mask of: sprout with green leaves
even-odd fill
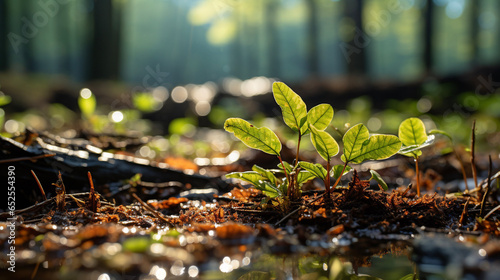
[[[243,119],[235,118],[231,118],[227,119],[224,125],[225,130],[232,133],[246,145],[251,148],[263,151],[263,152],[277,156],[280,162],[279,169],[274,172],[284,172],[285,182],[278,180],[269,180],[269,176],[260,177],[260,182],[255,180],[249,181],[248,176],[256,177],[255,173],[232,173],[225,176],[231,178],[237,178],[248,181],[269,196],[285,195],[292,200],[298,197],[300,193],[300,185],[316,177],[306,170],[299,170],[299,163],[298,158],[302,136],[314,131],[314,135],[327,128],[333,118],[334,112],[330,104],[320,104],[307,111],[307,106],[300,96],[285,84],[281,82],[275,82],[273,85],[273,95],[277,104],[280,106],[285,124],[298,134],[296,156],[294,166],[282,160],[281,155],[281,143],[276,134],[266,127],[258,128]],[[329,151],[332,157],[338,152],[338,145],[335,141],[337,152],[332,154],[331,146]],[[271,185],[274,190],[281,190],[273,192],[268,190]]]
[[[329,173],[330,175],[325,178],[319,177],[327,181],[326,187],[327,197],[330,193],[330,190],[336,188],[342,176],[351,170],[349,163],[359,164],[367,160],[378,160],[387,158],[397,153],[401,147],[401,143],[397,137],[393,135],[383,135],[379,134],[370,136],[368,129],[362,124],[358,124],[349,129],[343,137],[344,150],[341,158],[345,165],[337,165],[332,168]],[[337,143],[330,134],[324,131],[318,131],[311,127],[312,132],[311,137],[313,144],[317,151],[327,162],[327,169],[330,170],[330,161],[331,157],[337,154],[339,150]],[[380,184],[382,188],[387,189],[387,185],[376,171],[371,171],[372,177],[371,179],[375,179]],[[331,176],[337,179],[334,184],[330,189],[329,178]],[[306,164],[300,165],[308,171],[313,172]],[[321,174],[327,174],[326,170]]]
[[[399,127],[398,135],[403,145],[399,153],[406,156],[414,158],[415,162],[416,175],[417,195],[420,196],[420,186],[419,173],[418,158],[422,153],[421,149],[432,144],[434,141],[434,135],[427,135],[424,124],[421,119],[415,118],[408,118],[401,123]]]
[[[375,160],[388,158],[398,152],[401,147],[401,141],[394,135],[370,135],[368,129],[362,124],[358,124],[347,131],[343,138],[344,148],[342,158],[344,165],[329,166],[332,158],[339,153],[340,148],[336,140],[325,130],[331,123],[334,113],[332,106],[328,104],[320,104],[307,111],[306,105],[300,96],[282,82],[274,82],[273,87],[273,94],[277,104],[281,107],[284,123],[298,134],[296,157],[293,165],[281,160],[281,143],[277,135],[266,127],[259,128],[240,118],[228,118],[224,125],[225,130],[232,133],[246,145],[251,148],[260,150],[266,153],[277,156],[280,162],[278,170],[266,170],[254,165],[253,171],[231,173],[225,176],[231,178],[237,178],[249,182],[268,196],[272,198],[286,197],[289,201],[296,199],[300,194],[300,185],[316,177],[322,179],[325,185],[326,199],[330,199],[331,192],[338,184],[342,176],[351,170],[349,163],[359,164],[366,160]],[[326,162],[326,169],[320,164],[315,164],[308,162],[299,162],[298,158],[302,136],[309,134],[312,143],[318,153]],[[372,177],[379,182],[383,181],[377,173],[372,173]],[[277,173],[284,173],[284,181],[274,175]],[[330,188],[330,177],[336,178],[335,184]],[[383,188],[387,187],[385,183],[381,184]]]
[[[357,124],[349,129],[343,136],[343,141],[344,147],[341,159],[344,163],[344,170],[349,163],[359,164],[367,160],[379,160],[388,158],[397,153],[400,149],[402,144],[398,137],[392,135],[378,134],[370,135],[368,128],[362,124]],[[380,176],[373,176],[373,171],[371,176],[379,182]],[[339,182],[340,178],[339,176],[333,187],[335,188]]]
[[[326,197],[329,198],[331,193],[330,188],[330,180],[331,176],[330,172],[330,162],[333,156],[337,155],[339,151],[339,146],[335,139],[328,133],[317,129],[312,125],[310,125],[311,136],[310,137],[314,147],[322,158],[326,161],[327,165],[325,170],[320,173],[325,175],[320,177],[325,182],[325,187]],[[307,165],[303,164],[301,166],[305,169],[311,172]]]

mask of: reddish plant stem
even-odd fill
[[[463,225],[466,218],[468,214],[468,206],[470,199],[470,197],[468,197],[468,198],[464,205],[464,209],[463,210],[459,221],[459,225]]]
[[[301,138],[302,136],[300,132],[299,133],[296,152],[295,166],[297,166],[299,161],[299,151],[301,142]]]
[[[299,153],[302,135],[300,131],[299,132],[297,146],[296,152],[295,165],[294,169],[296,170],[296,166],[297,168],[299,161]],[[294,197],[295,197],[295,192],[298,190],[295,190],[295,186],[294,186],[299,172],[295,171],[293,175],[293,178],[290,178],[289,183],[289,189],[292,188],[293,188],[293,192],[291,192]]]
[[[0,163],[9,163],[13,162],[22,161],[30,160],[32,161],[43,158],[55,156],[57,154],[42,154],[44,155],[40,155],[31,157],[22,157],[10,159],[2,160],[0,160]]]
[[[348,163],[349,162],[345,162],[345,163],[339,177],[337,178],[335,183],[334,184],[331,189],[335,189],[338,184],[340,181],[341,177],[342,177],[346,167]]]
[[[420,179],[419,172],[418,157],[416,157],[415,160],[416,176],[417,193],[417,196],[420,196]]]
[[[330,199],[331,195],[330,182],[330,161],[327,161],[327,174],[325,180],[325,185],[326,195],[327,193],[326,199]]]
[[[88,173],[88,178],[90,183],[89,202],[89,210],[95,213],[97,210],[97,201],[96,197],[95,190],[91,173],[90,174],[90,170]]]
[[[132,193],[132,195],[143,207],[149,211],[156,217],[160,220],[164,222],[170,226],[170,227],[175,228],[175,225],[174,225],[170,222],[159,212],[155,210],[142,200],[134,193]]]
[[[290,197],[291,193],[291,188],[292,188],[290,179],[288,174],[286,170],[286,168],[282,160],[281,156],[278,156],[278,158],[283,168],[284,174],[285,172],[285,177],[287,181],[289,184],[288,188],[287,189],[287,197],[291,198]]]
[[[31,172],[36,181],[39,188],[41,192],[44,199],[45,200],[47,200],[47,198],[43,188],[39,180],[33,170],[31,170]]]

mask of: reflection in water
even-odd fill
[[[36,279],[106,280],[119,279],[275,279],[413,279],[414,274],[424,279],[496,279],[500,272],[500,265],[498,261],[499,243],[496,239],[489,242],[483,237],[472,234],[438,234],[423,232],[411,239],[404,235],[393,235],[391,241],[355,236],[345,233],[332,237],[315,234],[302,238],[293,232],[273,231],[273,235],[259,236],[238,235],[233,238],[224,238],[221,224],[216,229],[199,224],[196,231],[160,228],[149,231],[140,227],[115,225],[107,227],[89,226],[85,234],[71,235],[74,229],[53,225],[31,228],[22,227],[19,236],[25,236],[27,231],[39,233],[29,242],[19,242],[16,253],[16,274],[10,279],[27,279],[36,269]],[[65,230],[66,235],[59,236],[48,230]],[[6,224],[0,224],[0,230],[6,230]]]

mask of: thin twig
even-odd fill
[[[276,222],[274,226],[277,226],[282,222],[286,220],[293,215],[299,211],[301,207],[299,207],[297,208],[288,214],[279,221],[277,223]]]
[[[44,155],[40,155],[31,157],[24,157],[16,158],[12,159],[0,160],[0,164],[7,163],[22,161],[31,160],[35,160],[43,158],[55,156],[57,154],[42,154]]]
[[[145,208],[149,211],[156,217],[166,223],[170,225],[168,226],[174,227],[174,225],[163,217],[160,213],[152,208],[142,200],[134,193],[132,193],[132,196]]]
[[[475,128],[476,120],[474,120],[472,125],[471,142],[471,164],[473,177],[476,189],[478,188],[477,175],[477,171],[475,161]]]
[[[26,212],[33,211],[34,211],[38,209],[43,206],[52,202],[57,198],[53,197],[44,201],[28,207],[23,209],[16,210],[15,213],[17,215],[19,215]]]
[[[39,188],[43,196],[44,200],[47,200],[47,198],[43,188],[41,184],[34,171],[32,169],[31,172],[36,181]]]
[[[37,262],[35,267],[31,275],[31,278],[29,279],[35,279],[35,277],[38,271],[39,267],[39,266],[42,261],[40,258]]]
[[[405,190],[402,195],[403,196],[405,196],[408,192],[410,189],[411,191],[412,185],[413,187],[412,183],[410,183]]]
[[[459,225],[463,225],[463,223],[468,214],[468,205],[471,197],[468,197],[468,198],[465,203],[464,206],[464,208],[459,221]]]
[[[82,200],[77,198],[71,194],[67,194],[67,196],[71,198],[76,202],[77,206],[83,208],[85,206],[85,202]]]
[[[483,219],[485,220],[496,211],[499,209],[500,209],[500,205],[497,206],[493,209],[486,215],[485,215]]]
[[[492,181],[496,179],[498,180],[500,177],[500,171],[498,172],[494,175],[492,176],[490,180]],[[488,178],[486,178],[479,183],[480,189],[481,189],[483,185],[487,184],[488,180]]]
[[[492,164],[491,155],[489,155],[489,166],[487,182],[486,191],[482,199],[480,210],[480,216],[483,216],[484,208],[487,201],[487,198],[490,192],[491,178],[492,174]]]
[[[465,187],[465,193],[468,193],[469,191],[469,189],[467,179],[467,175],[465,169],[464,164],[462,160],[454,147],[452,147],[454,153],[459,163],[461,170],[464,181]]]

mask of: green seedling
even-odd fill
[[[316,177],[306,170],[299,170],[299,166],[298,157],[300,149],[300,144],[303,136],[314,131],[314,136],[324,131],[330,123],[334,114],[333,108],[328,104],[320,104],[307,111],[307,107],[302,98],[286,85],[280,81],[273,84],[273,93],[276,103],[280,106],[285,124],[290,128],[297,133],[297,146],[296,157],[293,165],[282,160],[281,153],[281,143],[277,135],[267,127],[258,128],[243,119],[237,118],[230,118],[225,121],[224,126],[225,130],[232,133],[247,146],[254,149],[260,150],[266,153],[277,156],[280,162],[278,170],[270,171],[273,174],[283,172],[285,180],[275,179],[263,174],[262,170],[254,170],[250,173],[232,173],[225,176],[231,178],[239,178],[253,184],[256,188],[260,189],[267,195],[271,197],[279,197],[283,196],[293,200],[297,198],[300,194],[300,185]],[[330,158],[338,152],[338,144],[334,142],[337,152],[333,151],[330,145],[327,150]]]
[[[311,135],[311,141],[313,145],[319,154],[326,162],[326,170],[330,170],[330,162],[333,156],[337,155],[339,151],[339,145],[331,135],[324,131],[317,130],[313,125],[310,125]],[[323,179],[325,183],[325,187],[326,197],[329,198],[331,193],[330,188],[330,181],[331,175],[328,173]]]
[[[359,164],[367,160],[378,160],[385,159],[397,153],[401,147],[401,141],[395,135],[384,135],[380,134],[370,136],[368,129],[362,124],[357,124],[346,132],[343,138],[344,150],[341,158],[345,165],[335,165],[330,171],[330,160],[333,156],[337,154],[339,150],[336,142],[331,135],[324,131],[318,131],[311,127],[311,140],[318,153],[327,161],[327,169],[321,170],[320,166],[306,163],[300,163],[301,167],[316,175],[325,181],[327,197],[331,189],[335,189],[339,182],[342,176],[351,170],[349,163]],[[381,186],[386,191],[387,185],[376,171],[370,171],[372,175],[371,179],[375,179]],[[337,179],[334,184],[330,189],[329,178],[331,176]],[[328,169],[330,176],[326,176],[327,172]]]
[[[293,165],[283,160],[281,156],[281,143],[277,135],[266,127],[258,128],[241,118],[230,118],[226,120],[224,126],[225,130],[232,133],[246,145],[251,148],[259,150],[278,157],[280,163],[277,170],[267,170],[254,165],[253,171],[230,173],[225,176],[229,178],[237,178],[249,182],[269,197],[289,201],[296,199],[300,194],[300,188],[302,184],[316,177],[322,179],[325,185],[325,193],[328,200],[332,190],[337,186],[342,176],[351,170],[349,163],[358,164],[366,160],[376,160],[388,158],[398,152],[401,147],[401,141],[394,135],[370,135],[368,129],[362,124],[358,124],[347,131],[343,137],[344,148],[342,158],[344,164],[331,167],[330,163],[332,158],[339,153],[339,146],[335,139],[325,130],[331,122],[334,114],[333,108],[328,104],[320,104],[307,111],[307,107],[302,98],[286,85],[277,81],[273,86],[273,94],[277,103],[281,108],[285,124],[298,134],[296,158]],[[317,152],[326,162],[326,169],[319,163],[299,162],[298,158],[302,136],[310,134],[311,141]],[[375,172],[371,177],[380,183],[383,188],[388,188],[379,175]],[[330,177],[336,178],[335,184],[330,188]],[[285,176],[275,176],[282,172]]]
[[[317,131],[311,125],[311,140],[320,156],[326,160],[330,176],[326,176],[327,171],[325,170],[314,172],[312,167],[316,170],[320,169],[318,165],[311,166],[311,164],[301,163],[301,167],[314,174],[324,175],[323,177],[319,176],[318,177],[325,180],[327,199],[329,198],[330,190],[336,188],[339,183],[342,176],[351,170],[349,163],[359,164],[367,160],[379,160],[388,158],[398,152],[401,147],[401,141],[395,135],[385,135],[379,134],[370,136],[368,129],[362,124],[357,124],[351,128],[344,134],[343,139],[344,149],[341,158],[345,165],[336,165],[330,171],[330,158],[338,153],[338,146],[333,137],[324,131]],[[372,179],[375,179],[385,190],[387,186],[378,173],[372,171]],[[334,185],[330,187],[329,177],[332,176],[336,178]]]
[[[408,118],[401,123],[399,127],[398,134],[399,138],[402,142],[403,146],[399,152],[401,154],[409,157],[413,157],[415,162],[416,180],[417,191],[417,195],[420,196],[420,185],[418,160],[422,153],[421,149],[430,145],[434,142],[434,135],[427,135],[424,124],[420,119],[416,118]]]
[[[388,158],[397,153],[401,147],[401,141],[396,136],[380,134],[370,135],[368,128],[362,124],[357,124],[349,129],[343,136],[343,141],[344,147],[341,159],[344,163],[341,175],[347,167],[349,163],[359,164],[367,160],[379,160]],[[338,184],[341,177],[338,177],[333,186],[334,189]]]

